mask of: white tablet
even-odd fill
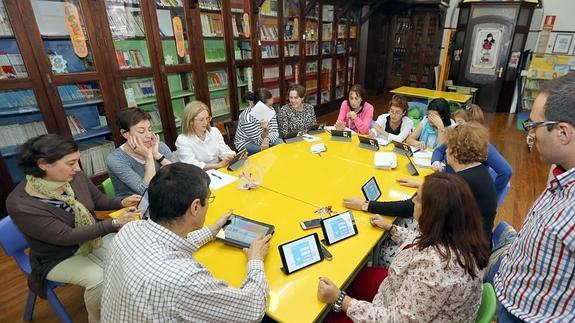
[[[320,250],[320,243],[317,233],[314,233],[283,244],[278,247],[283,266],[282,270],[283,270],[285,274],[290,274],[294,272],[319,262],[323,260],[323,255]]]
[[[354,236],[358,234],[358,232],[354,217],[353,216],[352,211],[346,211],[346,212],[338,214],[328,218],[322,219],[321,226],[325,240],[325,245],[330,245]]]

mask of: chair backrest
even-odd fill
[[[495,314],[496,308],[496,295],[493,286],[489,283],[483,283],[483,291],[481,300],[481,304],[476,319],[476,323],[489,323],[493,318]]]
[[[492,241],[494,246],[498,244],[499,239],[501,238],[501,234],[504,232],[507,227],[510,227],[510,224],[505,221],[500,221],[500,222],[497,226],[493,232],[492,237]]]
[[[102,182],[102,186],[105,194],[110,197],[115,197],[115,189],[112,182],[110,178],[108,178]]]
[[[0,244],[6,255],[14,258],[21,270],[27,275],[29,275],[31,271],[30,267],[29,258],[25,251],[28,247],[28,242],[22,233],[13,222],[10,216],[7,216],[0,221]]]
[[[454,85],[453,80],[446,80],[445,83],[445,87],[449,87]]]
[[[224,125],[226,132],[226,137],[228,146],[233,150],[236,150],[235,143],[234,145],[235,136],[238,124],[238,123],[237,119],[236,121],[229,121],[224,123]]]

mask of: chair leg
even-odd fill
[[[36,299],[37,297],[35,293],[30,290],[29,291],[25,308],[24,316],[23,317],[23,321],[32,321],[33,317],[33,315]]]
[[[47,293],[47,298],[52,308],[61,322],[66,323],[73,323],[70,317],[62,304],[55,293],[51,288],[48,288]]]

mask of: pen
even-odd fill
[[[209,174],[221,180],[222,178],[222,177],[213,173],[211,173]]]

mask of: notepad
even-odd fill
[[[395,154],[391,152],[376,152],[374,156],[374,164],[376,168],[385,169],[392,169],[396,167],[397,165],[397,158]]]
[[[275,115],[276,114],[274,110],[268,107],[263,103],[259,100],[252,108],[249,114],[259,121],[261,122],[264,121],[270,121]]]
[[[210,178],[211,181],[209,186],[211,190],[216,190],[225,186],[237,180],[238,178],[234,176],[224,173],[213,169],[206,171],[206,172]]]
[[[432,157],[432,153],[433,152],[424,150],[425,151],[418,151],[414,153],[413,158],[431,159]]]
[[[431,160],[426,158],[413,158],[413,161],[416,166],[423,167],[431,167]]]

